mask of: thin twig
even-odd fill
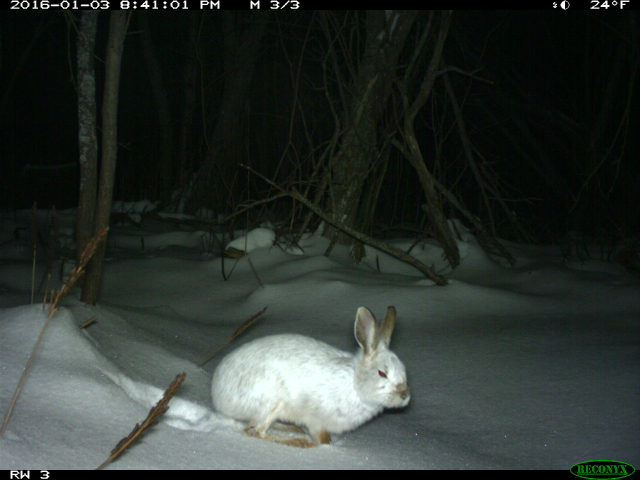
[[[212,358],[233,339],[252,324],[256,319],[266,311],[267,307],[264,308],[264,309],[250,318],[237,328],[225,342],[222,346],[221,346],[215,351],[200,364],[197,366],[200,368]]]
[[[261,287],[262,288],[264,289],[264,286],[253,264],[249,255],[246,255],[247,260],[257,280]]]

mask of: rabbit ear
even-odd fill
[[[394,306],[389,306],[380,328],[378,334],[379,341],[382,341],[385,346],[388,347],[390,342],[391,336],[395,325],[396,311]]]
[[[365,355],[369,354],[377,348],[378,340],[378,335],[376,322],[371,312],[366,307],[360,307],[357,311],[354,329],[355,338],[360,346],[363,350]]]

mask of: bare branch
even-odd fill
[[[412,256],[395,247],[384,242],[379,241],[368,236],[343,224],[329,215],[294,189],[290,191],[284,189],[257,171],[246,165],[240,165],[244,168],[261,178],[266,182],[277,189],[302,203],[308,208],[325,221],[349,235],[366,244],[383,251],[400,260],[413,266],[421,272],[428,278],[432,279],[437,285],[443,286],[447,284],[446,279],[436,273],[430,268]]]

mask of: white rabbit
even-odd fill
[[[389,306],[380,329],[368,308],[360,307],[357,312],[354,329],[355,337],[361,348],[356,355],[345,352],[306,336],[290,334],[268,336],[245,344],[225,357],[215,371],[212,382],[212,398],[215,409],[228,417],[249,422],[246,432],[259,437],[292,445],[306,447],[330,442],[329,433],[339,434],[356,428],[376,416],[385,408],[405,407],[409,402],[410,396],[404,364],[388,348],[395,321],[395,307]],[[267,434],[267,430],[277,420],[306,428],[314,443],[304,440],[284,440]]]

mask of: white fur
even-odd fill
[[[354,332],[361,349],[354,355],[308,337],[292,334],[269,336],[247,343],[224,358],[214,373],[212,384],[213,406],[220,412],[229,417],[250,422],[259,436],[263,436],[275,420],[306,427],[315,442],[320,443],[326,433],[339,433],[355,429],[378,414],[385,408],[405,407],[409,402],[410,396],[404,365],[388,347],[395,320],[395,308],[389,307],[382,325],[379,329],[370,311],[361,306],[357,311]]]

